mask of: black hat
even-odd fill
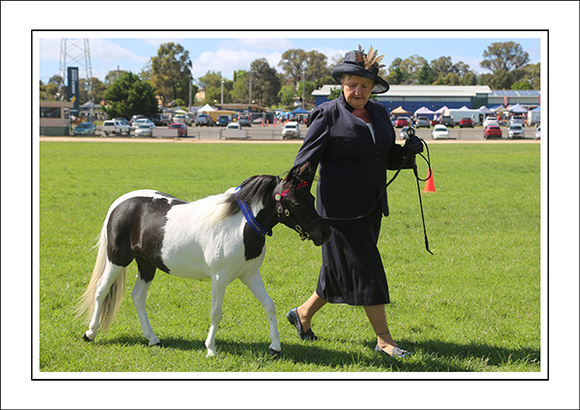
[[[388,91],[390,87],[388,83],[377,75],[380,68],[385,66],[379,64],[385,55],[377,57],[377,52],[371,45],[368,55],[364,53],[364,48],[363,50],[359,44],[359,51],[354,50],[346,53],[344,61],[333,68],[332,76],[339,84],[343,75],[348,74],[372,79],[374,82],[374,86],[372,92],[378,94]]]

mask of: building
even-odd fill
[[[390,111],[401,106],[407,111],[414,112],[420,108],[425,107],[433,111],[445,106],[451,109],[458,109],[464,106],[475,109],[484,106],[490,107],[502,104],[509,105],[519,103],[534,108],[540,104],[540,92],[533,90],[524,90],[492,91],[489,86],[457,86],[435,85],[391,85],[390,90],[375,97],[380,102]],[[329,100],[329,96],[332,90],[341,86],[339,85],[325,85],[320,89],[313,92],[317,105]]]
[[[70,135],[70,111],[73,107],[73,103],[64,101],[40,101],[40,135],[53,136],[57,136]]]

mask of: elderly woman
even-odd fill
[[[416,136],[408,140],[404,147],[395,143],[395,133],[384,105],[368,99],[372,93],[385,93],[390,87],[378,74],[383,56],[377,57],[377,52],[370,48],[367,56],[359,45],[359,50],[348,52],[343,62],[334,67],[332,76],[342,87],[342,93],[337,99],[320,105],[313,110],[310,116],[310,127],[295,160],[295,164],[309,162],[320,167],[317,189],[317,207],[319,213],[330,221],[332,233],[330,242],[322,246],[322,262],[316,291],[305,303],[289,312],[286,317],[296,328],[302,340],[317,340],[311,328],[312,317],[327,303],[344,303],[356,306],[363,306],[377,338],[376,351],[396,357],[406,357],[411,354],[399,347],[391,335],[386,321],[385,304],[390,302],[386,276],[377,246],[382,216],[388,216],[386,185],[386,169],[412,168],[415,154],[422,151],[422,143]]]

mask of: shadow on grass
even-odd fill
[[[374,352],[375,342],[367,342],[362,344],[360,349],[350,352],[339,351],[325,346],[324,342],[305,342],[283,343],[279,360],[307,366],[312,365],[318,366],[320,371],[369,372],[394,371],[409,372],[460,372],[503,371],[507,372],[530,371],[539,371],[540,351],[528,348],[508,348],[475,343],[461,344],[437,341],[428,341],[414,342],[402,339],[399,343],[414,354],[410,359],[397,359],[384,356]],[[236,342],[217,339],[216,346],[219,354],[224,354],[257,359],[267,357],[269,342]],[[161,339],[162,347],[166,349],[206,353],[205,340],[176,337]],[[98,341],[102,345],[140,345],[147,346],[147,341],[141,336],[117,336],[119,337]]]

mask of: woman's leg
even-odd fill
[[[315,292],[305,303],[297,308],[297,312],[303,328],[305,332],[311,328],[311,320],[314,315],[318,311],[324,306],[327,302],[323,299]]]
[[[389,354],[397,344],[392,337],[389,330],[386,319],[385,305],[374,305],[372,306],[364,306],[365,311],[377,336],[377,342],[380,348]]]

